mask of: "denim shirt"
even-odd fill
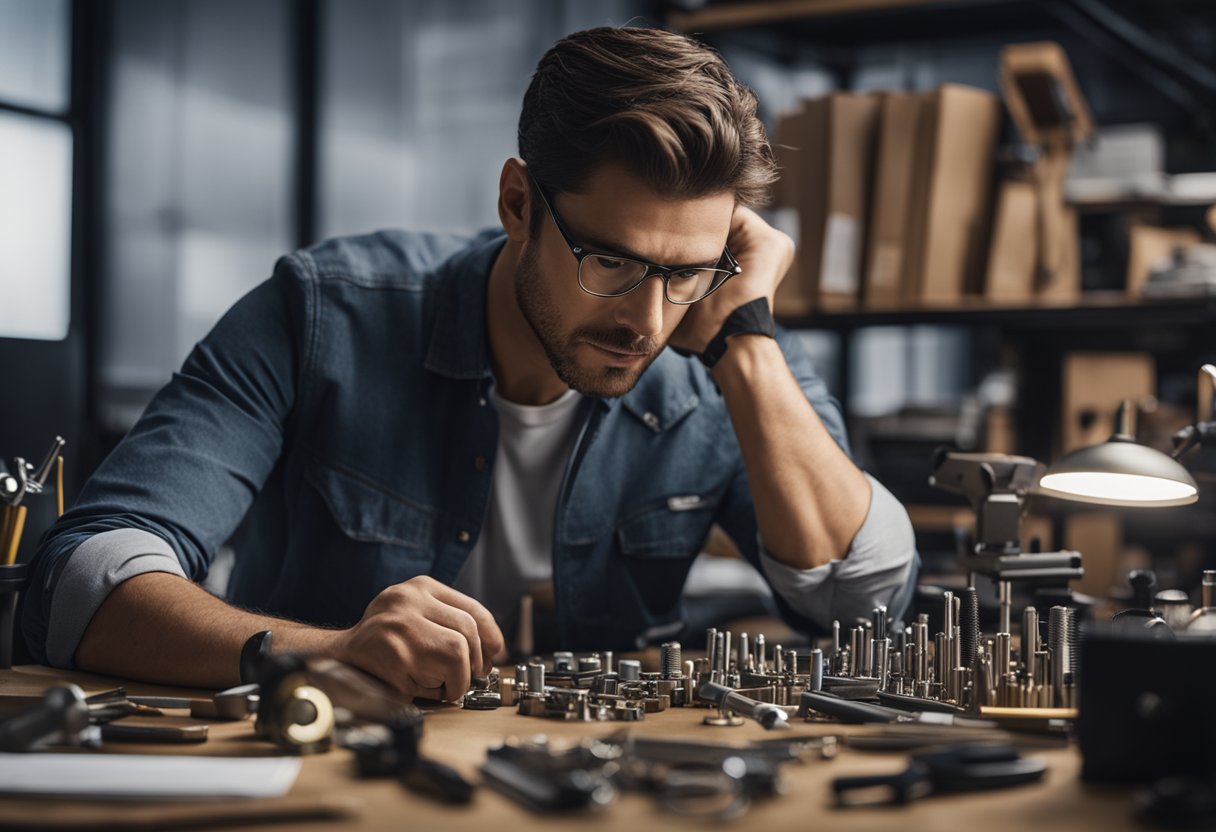
[[[65,571],[110,588],[141,568],[105,562],[87,563],[83,542],[115,529],[146,531],[190,580],[204,579],[217,548],[233,537],[237,554],[227,598],[239,606],[320,625],[348,626],[358,621],[368,603],[386,586],[425,574],[451,584],[477,539],[486,513],[498,432],[497,416],[487,397],[492,380],[486,336],[486,287],[490,268],[505,239],[499,231],[474,238],[381,232],[329,241],[280,259],[271,278],[240,300],[198,346],[40,544],[22,615],[24,636],[35,659],[47,663],[52,616],[80,616],[79,610],[54,610],[56,586]],[[585,399],[575,448],[567,463],[554,514],[553,579],[559,642],[571,650],[634,647],[641,634],[679,620],[684,580],[713,523],[718,522],[758,569],[763,553],[739,447],[722,396],[703,365],[665,349],[630,392],[618,399]],[[796,378],[833,438],[848,451],[841,415],[795,337],[781,331],[777,338]],[[913,568],[905,562],[888,580],[896,618],[910,595]],[[804,632],[825,624],[797,614],[778,596],[783,615]],[[66,665],[97,601],[60,655],[48,658]]]

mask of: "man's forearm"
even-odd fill
[[[726,353],[712,372],[722,392],[740,445],[765,549],[777,560],[800,569],[814,568],[844,555],[865,519],[870,504],[870,486],[865,477],[834,440],[803,393],[787,365],[778,342],[770,338],[753,334],[731,337]]]
[[[274,648],[296,651],[326,651],[339,631],[322,629],[235,608],[182,577],[160,572],[151,572],[135,576],[114,589],[94,614],[77,649],[74,662],[82,670],[159,683],[220,689],[239,683],[239,655],[248,637],[262,630],[274,630]]]

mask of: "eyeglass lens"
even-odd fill
[[[579,280],[584,289],[595,294],[612,296],[626,293],[636,287],[651,269],[648,265],[639,261],[592,254],[583,259],[580,265]],[[689,268],[671,272],[666,284],[668,299],[677,303],[688,303],[698,300],[708,294],[730,273],[719,269],[701,268]]]

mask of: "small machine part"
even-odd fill
[[[961,641],[959,650],[961,666],[969,667],[973,664],[979,647],[980,631],[978,595],[974,586],[968,586],[962,593],[961,598],[959,620],[960,637]]]
[[[1173,631],[1179,632],[1185,629],[1193,612],[1190,598],[1185,592],[1175,589],[1167,589],[1156,592],[1154,603],[1154,608],[1160,611],[1161,615]]]
[[[811,651],[810,662],[810,675],[811,679],[810,688],[816,691],[821,690],[823,686],[824,672],[824,656],[821,649],[816,648]]]
[[[1076,631],[1074,610],[1061,606],[1053,606],[1049,612],[1049,633],[1048,648],[1052,671],[1051,686],[1053,707],[1071,707],[1070,692],[1067,683],[1071,678],[1073,671],[1073,654]]]
[[[0,722],[0,752],[27,752],[46,745],[87,746],[94,747],[100,743],[100,730],[90,723],[90,709],[79,686],[69,684],[50,687],[44,694],[41,702],[27,709],[5,717]]]
[[[501,689],[499,671],[494,667],[487,676],[473,678],[471,687],[462,698],[462,707],[471,710],[491,710],[499,708],[504,704]]]
[[[545,680],[546,670],[544,664],[537,662],[530,662],[526,668],[526,694],[533,697],[543,695],[545,688]]]
[[[1158,637],[1173,638],[1174,632],[1166,621],[1153,606],[1156,581],[1155,574],[1150,570],[1139,569],[1130,571],[1128,579],[1132,594],[1131,606],[1116,613],[1111,620],[1120,628],[1143,629]]]
[[[455,770],[421,754],[419,748],[423,727],[422,713],[413,707],[404,710],[384,724],[359,727],[345,732],[341,744],[354,752],[357,772],[361,777],[368,778],[396,776],[411,791],[443,803],[462,805],[468,804],[472,799],[474,787]]]
[[[300,655],[283,654],[266,656],[258,672],[257,733],[287,751],[302,754],[316,753],[329,749],[340,715],[343,721],[361,721],[385,724],[413,706],[403,704],[398,697],[379,680],[355,668],[330,658]]]
[[[661,645],[660,650],[660,670],[661,678],[668,679],[679,678],[682,674],[681,646],[679,642],[669,642]]]
[[[619,676],[622,681],[638,681],[641,677],[641,663],[637,660],[632,660],[624,659],[619,662]]]
[[[256,714],[260,698],[260,686],[254,682],[237,686],[214,694],[211,700],[193,700],[190,705],[192,718],[227,720],[232,721],[245,719]]]
[[[321,690],[308,683],[305,675],[285,675],[259,703],[257,725],[258,733],[282,748],[301,754],[319,753],[329,749],[335,724],[335,716],[332,702]]]
[[[1194,611],[1185,629],[1188,635],[1199,634],[1209,635],[1216,632],[1216,570],[1207,570],[1203,572],[1201,592],[1202,606]]]
[[[1027,606],[1023,611],[1021,637],[1020,654],[1023,661],[1028,663],[1027,670],[1031,672],[1029,658],[1034,656],[1040,649],[1041,634],[1038,613],[1034,606]]]

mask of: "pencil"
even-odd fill
[[[57,516],[62,516],[64,512],[64,498],[63,485],[64,463],[63,457],[61,455],[57,457],[56,468],[56,488],[57,510]]]
[[[27,507],[23,505],[15,508],[12,513],[13,517],[7,543],[7,551],[5,563],[10,565],[15,563],[19,547],[27,512]]]

